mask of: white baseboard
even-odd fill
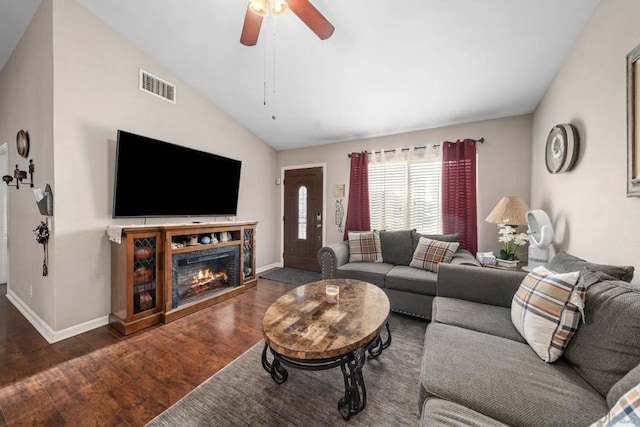
[[[98,318],[64,329],[60,331],[56,331],[54,335],[54,343],[83,333],[109,324],[109,316],[107,315],[102,317]]]
[[[278,268],[282,267],[282,263],[278,262],[276,263],[270,264],[265,266],[259,267],[256,269],[258,274],[262,273],[263,272],[274,268]]]
[[[109,324],[109,315],[99,318],[58,331],[54,330],[28,306],[25,302],[8,288],[6,297],[45,339],[49,343],[55,343],[105,325]],[[282,267],[282,263],[278,262],[256,268],[258,274],[271,269]]]
[[[8,288],[6,297],[16,308],[32,325],[45,339],[49,343],[51,344],[108,324],[109,320],[108,316],[101,317],[60,331],[55,331],[41,318],[20,298]]]

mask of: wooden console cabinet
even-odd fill
[[[111,300],[112,312],[109,317],[111,325],[120,332],[126,335],[161,322],[169,322],[244,292],[248,288],[257,285],[256,264],[256,246],[255,242],[257,222],[206,223],[128,226],[122,229],[122,243],[111,242],[111,288],[112,295]],[[229,250],[238,257],[231,275],[236,279],[233,287],[226,288],[201,297],[194,301],[178,304],[173,300],[176,294],[173,290],[175,285],[172,269],[174,259],[188,258],[192,254],[197,257],[199,253],[209,256],[212,252]],[[217,241],[206,242],[205,236],[214,238],[225,236]]]

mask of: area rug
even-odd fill
[[[367,360],[363,369],[363,374],[367,392],[367,404],[364,410],[345,422],[339,414],[337,404],[344,392],[344,383],[340,367],[322,371],[303,371],[290,368],[288,380],[280,385],[275,384],[268,373],[261,367],[261,354],[265,343],[261,341],[162,413],[149,422],[148,426],[343,426],[419,426],[419,376],[426,321],[394,313],[390,317],[392,344],[376,359]]]
[[[303,285],[320,280],[321,280],[321,273],[313,271],[284,267],[286,268],[280,268],[263,273],[258,277],[279,282],[297,285]]]

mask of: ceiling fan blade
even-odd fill
[[[322,40],[329,38],[333,34],[335,27],[307,0],[289,0],[288,3],[289,8]]]
[[[242,31],[240,40],[241,44],[248,46],[252,46],[256,45],[259,33],[263,19],[263,17],[257,14],[250,11],[250,4],[249,2],[246,12]]]

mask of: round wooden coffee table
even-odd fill
[[[262,365],[276,383],[281,384],[287,380],[289,374],[283,365],[306,370],[322,370],[340,366],[344,377],[345,393],[338,403],[339,412],[346,420],[366,407],[366,390],[362,371],[368,351],[370,357],[377,357],[391,344],[391,335],[388,322],[390,311],[390,304],[386,295],[379,287],[363,281],[348,279],[332,279],[319,281],[295,288],[283,295],[268,308],[263,320],[263,333],[265,344],[262,355]],[[338,303],[332,304],[325,301],[325,285],[337,285],[339,289]],[[381,331],[386,328],[386,339],[381,339]],[[269,363],[267,349],[274,359]]]

